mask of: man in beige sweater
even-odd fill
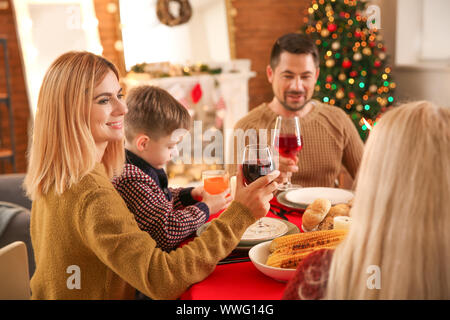
[[[233,140],[234,151],[228,169],[231,174],[235,174],[237,165],[242,163],[243,146],[248,144],[236,129],[242,129],[244,133],[249,133],[248,129],[255,129],[259,143],[263,143],[262,138],[267,139],[266,143],[271,144],[271,132],[274,128],[277,116],[289,117],[298,116],[300,123],[303,147],[298,156],[293,159],[279,157],[280,180],[286,179],[288,172],[292,173],[291,182],[306,187],[334,187],[342,167],[345,167],[354,180],[363,154],[363,143],[354,125],[344,111],[337,107],[321,103],[313,98],[314,90],[319,74],[319,54],[316,45],[304,35],[291,33],[280,37],[273,46],[271,54],[270,63],[266,69],[268,80],[272,85],[274,96],[271,102],[262,104],[252,110],[235,125],[235,132]]]

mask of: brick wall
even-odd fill
[[[270,85],[267,81],[265,71],[269,58],[271,47],[276,38],[285,33],[297,31],[303,23],[304,11],[310,4],[310,0],[233,0],[231,3],[236,13],[234,17],[236,58],[244,58],[252,60],[252,70],[257,71],[257,76],[250,80],[250,109],[261,103],[272,99],[272,93]],[[24,172],[26,168],[25,154],[27,149],[28,134],[27,129],[30,115],[22,66],[11,2],[11,0],[1,0],[9,2],[8,9],[0,9],[0,35],[6,36],[9,40],[9,46],[8,50],[12,77],[11,81],[13,90],[12,98],[16,130],[17,160],[17,167],[20,172]],[[123,56],[123,51],[117,50],[115,45],[117,40],[121,41],[118,0],[94,0],[97,17],[99,21],[99,33],[104,50],[103,55],[115,63],[123,76],[125,71]],[[4,130],[6,125],[5,112],[2,112],[1,126]],[[4,172],[10,172],[11,168],[6,163]],[[116,4],[116,11],[111,10],[111,3]],[[4,80],[0,75],[0,86]]]
[[[12,91],[11,96],[15,130],[16,154],[16,166],[18,172],[26,172],[26,153],[28,142],[28,126],[30,118],[30,113],[22,63],[21,52],[18,43],[18,36],[16,32],[15,20],[12,7],[11,0],[1,0],[0,13],[0,37],[8,39],[8,52],[10,73],[11,77],[10,82]],[[0,105],[1,110],[0,129],[1,127],[4,145],[9,146],[9,132],[7,111],[5,105]],[[5,81],[3,54],[0,52],[0,92],[6,92]],[[4,160],[0,160],[0,173],[8,173],[12,172],[12,168],[8,161]]]
[[[251,79],[249,84],[250,106],[250,110],[261,103],[271,101],[273,97],[271,87],[266,78],[266,67],[269,61],[270,53],[273,44],[276,39],[283,34],[298,31],[303,23],[305,12],[311,2],[310,0],[232,0],[231,4],[235,11],[234,19],[235,33],[235,42],[236,58],[241,59],[250,59],[252,63],[252,70],[257,72],[256,77]]]
[[[125,76],[126,74],[123,50],[120,50],[120,43],[118,48],[117,46],[116,41],[122,42],[122,37],[120,27],[119,0],[94,0],[96,15],[99,22],[98,28],[99,30],[100,40],[104,50],[102,55],[114,63],[117,67],[121,76]]]

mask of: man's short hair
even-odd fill
[[[316,67],[319,67],[320,61],[318,48],[315,44],[310,38],[305,35],[297,33],[290,33],[284,35],[277,39],[277,40],[272,48],[270,59],[270,65],[272,69],[275,69],[279,62],[281,53],[288,52],[294,54],[311,54],[315,63]]]
[[[168,136],[178,128],[190,129],[191,118],[186,108],[173,97],[165,90],[158,87],[143,85],[132,89],[127,96],[127,100],[128,112],[125,116],[125,136],[128,141],[132,141],[137,134],[143,133],[156,140],[164,136]]]

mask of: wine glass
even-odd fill
[[[275,131],[273,137],[273,141],[272,145],[278,152],[282,156],[288,158],[294,159],[296,155],[300,152],[303,146],[302,139],[300,132],[300,127],[299,118],[296,116],[292,117],[288,117],[278,116],[276,120]],[[281,190],[288,190],[294,188],[291,182],[291,178],[292,172],[287,172],[287,181],[280,185],[278,189]]]
[[[244,152],[242,167],[244,179],[246,184],[249,184],[258,179],[259,177],[264,176],[275,170],[275,167],[271,150],[269,146],[265,145],[257,145],[253,144],[245,147]],[[257,224],[253,225],[248,229],[254,228],[251,231],[258,233],[266,233],[271,231],[272,227],[264,223],[259,219]]]

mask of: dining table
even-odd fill
[[[193,285],[180,296],[180,300],[280,300],[286,287],[287,283],[275,280],[259,271],[248,258],[248,251],[234,250],[227,258],[218,263],[214,270],[207,278]],[[296,232],[302,232],[301,226],[304,209],[294,208],[283,205],[274,197],[271,201],[270,209],[266,216],[270,218],[282,219],[289,222],[297,227]],[[208,222],[218,217],[219,213],[210,216]]]

